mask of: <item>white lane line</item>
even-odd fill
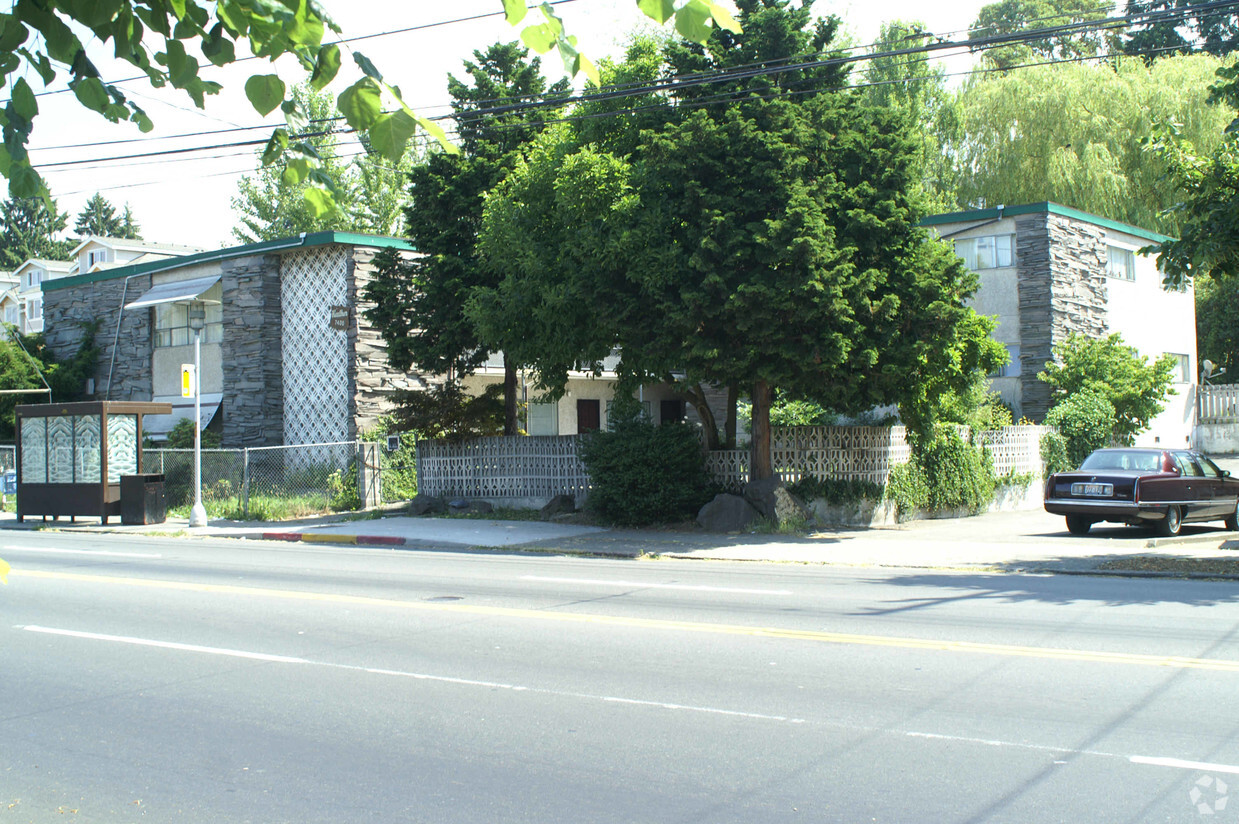
[[[31,625],[16,627],[25,631],[43,634],[102,641],[224,656],[278,663],[289,663],[306,664],[313,663],[305,659],[239,650],[185,644],[132,637],[111,635],[71,630],[49,628]]]
[[[1026,750],[1051,752],[1056,754],[1075,755],[1086,755],[1113,758],[1122,758],[1123,756],[1102,751],[1088,750],[1081,750],[1072,748],[1033,744],[1025,742],[1013,742],[995,739],[986,739],[974,737],[912,731],[907,731],[903,734],[907,737],[947,741],[985,746],[1014,748]]]
[[[3,548],[7,551],[16,551],[42,554],[79,555],[109,557],[136,558],[158,559],[163,558],[162,554],[118,552],[97,550],[81,550],[46,548],[36,548],[8,545]]]
[[[663,584],[633,581],[550,577],[523,575],[520,580],[600,586],[631,587],[650,589],[659,589],[721,593],[768,595],[793,595],[791,590],[773,590],[720,587],[700,585]]]
[[[504,683],[317,661],[300,658],[139,638],[26,625],[19,625],[13,628],[32,632],[76,638],[241,658],[266,662],[299,664],[385,676],[491,689],[498,689],[567,698],[659,708],[669,710],[732,716],[783,723],[802,724],[805,720],[801,719],[708,707],[562,691]]]
[[[1206,762],[1193,761],[1163,757],[1137,756],[1130,756],[1128,760],[1132,763],[1192,770],[1215,773],[1239,774],[1239,766]]]

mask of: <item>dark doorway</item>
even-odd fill
[[[600,401],[596,399],[578,399],[577,404],[577,430],[578,434],[600,429]]]
[[[659,423],[671,423],[682,422],[685,417],[685,402],[681,400],[673,399],[660,401],[660,414]]]

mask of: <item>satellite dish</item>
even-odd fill
[[[1202,363],[1202,374],[1203,378],[1207,379],[1213,374],[1215,366],[1211,360],[1205,359]]]

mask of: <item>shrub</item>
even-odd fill
[[[1115,410],[1113,405],[1101,394],[1087,389],[1066,396],[1050,410],[1045,419],[1046,425],[1055,427],[1066,443],[1066,457],[1069,468],[1076,468],[1092,451],[1109,445],[1114,431]]]
[[[922,468],[928,487],[928,505],[931,510],[963,509],[975,514],[986,508],[993,499],[996,481],[991,458],[986,450],[965,442],[954,430],[945,430],[943,434],[925,446],[915,458]]]
[[[670,522],[692,517],[710,496],[709,483],[697,430],[689,424],[668,424],[657,427],[644,420],[630,420],[617,423],[613,430],[592,432],[584,437],[580,452],[591,479],[588,509],[603,519],[619,525],[640,525]]]
[[[165,447],[171,449],[194,449],[194,434],[195,422],[191,419],[185,418],[178,421],[169,433]],[[201,433],[201,447],[205,449],[218,448],[221,441],[220,434],[208,430]]]
[[[1069,470],[1073,468],[1069,461],[1066,441],[1061,435],[1055,432],[1048,432],[1043,435],[1040,445],[1040,454],[1046,475]]]
[[[891,468],[884,490],[885,499],[891,502],[895,507],[897,520],[902,521],[910,519],[917,511],[928,508],[929,490],[923,471],[915,459]]]
[[[787,486],[789,491],[802,500],[821,499],[831,503],[853,503],[865,500],[880,500],[883,495],[883,486],[869,481],[848,479],[820,478],[813,476],[807,476]]]

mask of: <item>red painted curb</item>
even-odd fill
[[[266,533],[262,533],[262,539],[269,540],[292,541],[300,541],[302,537],[301,533],[291,532],[270,532]]]
[[[406,538],[397,536],[369,536],[359,535],[357,538],[357,544],[386,545],[393,545],[400,546],[406,544]]]

